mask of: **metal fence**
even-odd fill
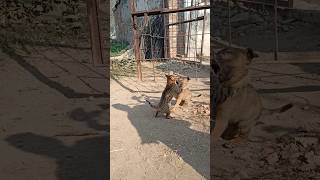
[[[151,9],[137,9],[137,0],[131,0],[130,2],[131,18],[133,34],[133,46],[135,58],[137,65],[137,73],[138,79],[142,79],[141,61],[156,61],[175,60],[189,62],[201,63],[202,59],[210,56],[210,45],[205,40],[209,42],[210,36],[209,19],[208,12],[209,14],[210,3],[205,0],[193,0],[189,1],[173,0],[166,0],[158,1],[158,7]]]
[[[215,11],[221,11],[222,15],[218,18],[211,19],[215,25],[213,31],[216,29],[223,29],[223,36],[213,32],[213,36],[222,36],[224,41],[214,40],[215,43],[220,44],[225,43],[222,45],[226,46],[246,44],[251,35],[244,36],[248,39],[243,38],[235,42],[239,35],[242,31],[240,26],[249,26],[250,19],[257,17],[266,22],[257,21],[251,23],[255,26],[261,26],[266,31],[261,31],[263,37],[267,33],[266,30],[272,33],[268,40],[268,49],[271,48],[274,53],[274,60],[278,60],[281,52],[281,45],[284,46],[289,43],[283,39],[289,38],[295,36],[285,37],[284,32],[296,31],[295,30],[308,23],[313,24],[310,29],[317,26],[320,22],[316,17],[320,17],[320,11],[303,9],[298,9],[298,6],[294,7],[293,0],[257,0],[253,1],[249,0],[213,0],[212,6]],[[235,16],[239,15],[239,9],[252,13],[243,17],[241,21],[236,22],[232,21]],[[260,44],[266,43],[266,39],[260,39]],[[291,50],[289,48],[285,48],[286,52]],[[316,42],[312,42],[314,47],[316,46]],[[298,23],[295,26],[291,23]],[[311,44],[305,41],[304,44]],[[310,35],[304,34],[305,37]],[[274,41],[271,45],[270,41]],[[294,47],[291,51],[295,51]],[[318,48],[314,48],[316,52]],[[264,26],[260,24],[265,23]],[[298,43],[299,39],[296,40]],[[222,5],[223,9],[221,10]]]

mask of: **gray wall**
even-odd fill
[[[129,0],[113,0],[112,5],[113,12],[111,18],[114,20],[111,24],[111,30],[113,29],[115,33],[116,37],[117,40],[122,41],[126,41],[130,43],[131,43],[132,39],[132,29],[131,14],[131,10],[129,4]],[[157,8],[161,7],[160,0],[147,0],[149,1],[141,0],[136,0],[137,4],[136,7],[137,12],[138,11]]]

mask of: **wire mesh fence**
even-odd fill
[[[223,46],[236,45],[244,47],[251,47],[262,52],[274,52],[274,60],[278,59],[279,54],[286,52],[302,52],[319,51],[318,40],[318,35],[320,31],[316,27],[320,25],[319,16],[320,18],[320,6],[316,10],[316,5],[312,9],[308,6],[303,6],[303,4],[297,4],[301,1],[281,0],[259,0],[255,1],[239,0],[214,0],[212,5],[215,10],[211,19],[213,23],[212,34],[217,44],[224,42]]]
[[[203,59],[207,59],[209,62],[210,50],[210,35],[209,2],[202,0],[188,0],[184,1],[170,0],[147,1],[144,5],[142,1],[134,0],[126,4],[120,1],[115,6],[113,10],[115,18],[115,30],[116,38],[122,42],[129,42],[134,50],[134,54],[137,65],[138,78],[142,74],[140,66],[141,66],[141,62],[156,62],[172,60],[187,62],[200,63]],[[129,19],[125,17],[130,17],[130,22]]]
[[[141,37],[140,46],[141,60],[157,60],[176,59],[188,61],[200,61],[199,56],[209,55],[208,44],[204,44],[204,37],[209,38],[209,19],[206,10],[192,10],[185,12],[175,12],[164,14],[153,15],[147,16],[145,15],[137,19],[139,32]],[[161,3],[163,9],[176,10],[183,8],[198,7],[207,3],[199,1],[168,1],[166,5],[164,1]],[[205,53],[203,49],[207,50]],[[207,25],[207,28],[204,26]]]

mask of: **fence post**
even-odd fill
[[[99,8],[98,6],[99,2],[98,1],[100,0],[87,0],[87,9],[89,22],[90,28],[90,39],[91,43],[92,59],[92,63],[95,65],[102,64],[104,63],[103,58],[103,38],[100,26]]]
[[[135,55],[135,59],[137,63],[137,76],[140,81],[142,80],[141,62],[140,49],[140,43],[139,32],[137,28],[138,28],[136,22],[136,17],[135,15],[131,15],[132,22],[133,28],[133,46]],[[130,0],[129,3],[130,3],[131,13],[132,14],[136,12],[136,8],[135,5],[134,0]]]

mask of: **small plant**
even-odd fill
[[[110,53],[111,57],[117,56],[125,52],[128,48],[129,44],[127,42],[111,41],[111,50],[110,50],[111,52]]]

